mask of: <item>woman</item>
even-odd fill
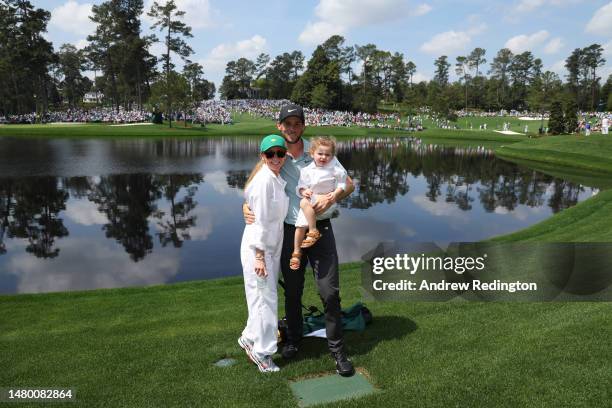
[[[248,318],[246,326],[238,342],[262,373],[280,371],[271,357],[277,350],[277,284],[280,268],[280,260],[283,238],[283,222],[287,213],[289,200],[284,191],[286,182],[278,175],[286,159],[286,146],[283,137],[270,135],[264,138],[260,145],[260,161],[255,167],[246,183],[245,192],[246,202],[255,214],[255,223],[245,226],[241,246],[241,257],[248,310]]]

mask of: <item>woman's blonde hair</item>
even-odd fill
[[[262,167],[263,167],[264,161],[262,158],[261,160],[259,160],[252,170],[245,184],[245,189]]]
[[[312,156],[316,150],[320,146],[324,146],[331,147],[332,153],[335,157],[336,149],[336,141],[334,137],[330,136],[316,136],[311,141],[309,152]]]

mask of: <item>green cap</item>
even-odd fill
[[[285,150],[287,150],[284,138],[280,136],[272,134],[267,136],[262,139],[260,146],[260,152],[264,152],[273,147],[279,147]]]

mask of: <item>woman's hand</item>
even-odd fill
[[[243,203],[242,209],[243,211],[243,215],[245,222],[245,224],[249,225],[254,223],[255,221],[255,215],[253,211],[251,211],[251,210],[247,203]]]
[[[267,277],[268,274],[265,265],[264,259],[262,258],[256,258],[255,261],[255,267],[254,269],[257,276],[262,277]]]

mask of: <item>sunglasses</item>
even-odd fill
[[[285,157],[286,153],[286,151],[282,150],[278,150],[274,151],[265,151],[264,153],[266,158],[271,159],[276,155],[279,159],[281,159]]]

